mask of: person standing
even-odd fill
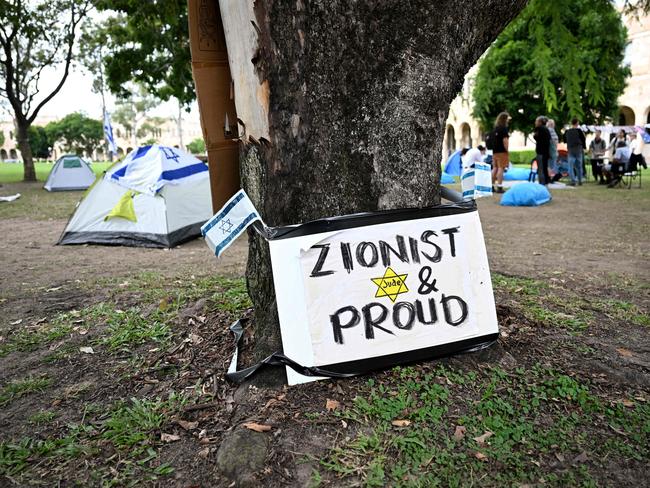
[[[565,142],[567,142],[569,174],[571,180],[569,184],[572,186],[578,185],[582,185],[583,171],[583,155],[586,148],[586,142],[585,135],[579,127],[579,121],[576,117],[571,120],[572,127],[565,132]]]
[[[461,162],[463,171],[469,170],[469,169],[474,167],[475,163],[479,162],[483,162],[486,152],[486,148],[480,144],[477,148],[464,148],[461,153]]]
[[[559,173],[558,156],[558,152],[557,147],[559,142],[559,138],[555,129],[555,122],[552,118],[547,121],[546,127],[548,128],[551,138],[550,152],[549,165],[549,170],[555,174]]]
[[[489,137],[492,141],[493,156],[492,177],[492,183],[494,187],[496,183],[495,193],[503,193],[503,178],[504,170],[509,166],[509,155],[508,151],[509,145],[509,133],[508,126],[509,114],[506,112],[502,112],[496,117],[494,128]]]
[[[538,167],[538,173],[539,183],[543,185],[548,185],[551,181],[548,171],[548,164],[550,155],[551,137],[549,130],[546,126],[547,120],[545,116],[538,116],[535,121],[535,127],[533,135],[536,142],[536,151]]]
[[[601,130],[595,130],[595,137],[591,142],[589,146],[589,151],[594,179],[599,181],[599,184],[605,184],[605,179],[602,171],[603,161],[607,149],[607,145],[605,141],[601,136]]]

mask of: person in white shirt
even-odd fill
[[[480,145],[476,148],[464,148],[461,153],[461,160],[463,172],[472,167],[477,162],[483,162],[486,152],[486,148]]]

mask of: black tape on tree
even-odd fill
[[[311,367],[303,366],[279,352],[275,352],[256,364],[238,371],[237,367],[240,343],[243,336],[244,328],[247,319],[239,319],[229,327],[234,336],[235,348],[228,371],[225,376],[227,380],[240,384],[262,369],[269,366],[276,367],[288,366],[301,375],[312,377],[343,378],[355,377],[371,370],[366,367],[362,370],[342,372],[313,366]],[[446,348],[440,348],[438,358],[452,354],[461,354],[479,351],[491,346],[498,339],[495,335],[480,343],[473,343],[469,346],[462,349],[447,350]],[[422,359],[407,352],[401,354],[397,363],[387,364],[385,366],[410,363]],[[378,367],[383,366],[378,363]]]

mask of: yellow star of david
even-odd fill
[[[409,291],[405,283],[407,274],[398,275],[389,266],[382,277],[376,278],[371,278],[372,282],[378,286],[378,288],[375,297],[381,297],[386,296],[390,298],[394,303],[398,295]]]

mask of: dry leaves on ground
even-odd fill
[[[254,431],[256,432],[260,432],[260,433],[269,431],[273,428],[270,425],[260,424],[253,422],[249,422],[243,424],[244,427]]]

